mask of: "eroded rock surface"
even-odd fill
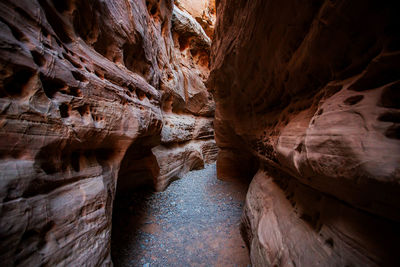
[[[249,245],[254,266],[336,266],[353,265],[357,266],[399,264],[396,252],[400,214],[400,177],[399,104],[400,54],[397,12],[394,4],[371,1],[312,1],[305,3],[294,1],[221,1],[217,2],[217,21],[212,50],[212,70],[209,82],[217,104],[215,124],[216,140],[220,149],[217,164],[219,178],[252,175],[259,168],[248,192],[243,222],[243,233]]]
[[[215,110],[215,104],[211,95],[207,90],[205,83],[209,75],[209,57],[211,42],[201,25],[187,12],[174,6],[172,13],[172,28],[171,32],[174,45],[172,49],[173,60],[175,64],[171,74],[167,76],[167,80],[163,86],[164,92],[162,99],[163,127],[161,133],[161,145],[153,148],[152,152],[156,157],[160,170],[155,183],[155,187],[158,191],[163,190],[172,180],[180,177],[190,170],[204,167],[204,163],[215,162],[218,150],[214,141],[213,118]]]
[[[175,5],[181,9],[187,12],[202,26],[208,36],[211,38],[213,37],[215,20],[216,19],[215,0],[204,0],[200,1],[196,0],[174,0]]]
[[[190,24],[172,15],[178,12],[171,1],[73,1],[27,0],[23,1],[1,1],[0,6],[0,120],[1,124],[0,133],[0,262],[4,265],[32,266],[43,265],[111,266],[110,245],[112,206],[117,184],[121,190],[127,190],[148,182],[161,191],[176,176],[192,168],[197,168],[215,159],[217,150],[212,138],[213,132],[211,119],[215,106],[203,83],[208,78],[209,40],[193,17]],[[165,168],[164,152],[176,158],[181,170],[172,172]],[[192,122],[180,125],[181,116],[190,117]],[[153,153],[151,149],[156,148],[164,153]],[[187,133],[184,138],[179,135],[180,131]],[[163,130],[167,122],[171,124]]]

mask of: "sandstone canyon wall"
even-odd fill
[[[213,117],[215,105],[203,82],[208,78],[209,51],[211,42],[198,22],[185,11],[177,9],[170,0],[149,1],[53,0],[0,1],[0,110],[1,114],[0,141],[0,261],[2,265],[31,266],[45,265],[80,266],[111,266],[110,244],[112,208],[117,185],[122,192],[146,183],[162,191],[172,179],[193,168],[200,168],[205,163],[215,160],[217,149],[213,140]]]
[[[399,123],[400,107],[400,47],[398,9],[393,1],[353,1],[345,0],[305,1],[287,0],[281,1],[245,0],[233,1],[221,0],[217,3],[217,18],[211,55],[211,72],[209,84],[216,101],[215,135],[219,151],[216,169],[220,178],[254,176],[248,192],[242,222],[242,234],[248,245],[253,266],[399,266],[398,246],[400,219],[400,127]]]
[[[215,20],[216,19],[215,0],[175,0],[175,4],[181,9],[186,11],[202,26],[206,34],[211,38],[213,37]]]

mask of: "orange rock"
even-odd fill
[[[179,28],[179,19],[172,25],[173,4],[171,0],[151,1],[73,1],[24,0],[20,1],[1,1],[0,6],[0,108],[1,112],[0,145],[0,237],[0,262],[4,265],[71,265],[110,266],[111,215],[116,191],[126,192],[146,183],[163,190],[171,177],[165,174],[171,169],[165,156],[173,154],[181,173],[200,166],[216,157],[217,149],[211,145],[213,138],[212,121],[215,105],[204,84],[208,77],[210,41],[196,20],[186,13],[182,18],[189,23]],[[179,121],[183,118],[197,116],[193,123],[182,126],[182,131],[188,131],[187,138],[174,131],[167,137],[161,129],[171,115]],[[152,153],[152,149],[166,142],[173,144],[184,141],[189,142],[196,139],[193,150],[191,143],[185,153],[171,147],[164,148],[162,153]],[[181,50],[179,40],[191,41]]]

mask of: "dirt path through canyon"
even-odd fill
[[[146,191],[135,192],[117,201],[114,208],[112,252],[114,266],[239,266],[250,266],[247,249],[240,236],[239,229],[240,218],[247,188],[245,183],[220,181],[216,177],[216,168],[215,163],[207,166],[202,170],[189,172],[184,178],[174,182],[163,192],[154,193]]]

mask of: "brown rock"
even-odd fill
[[[160,167],[160,171],[156,180],[155,189],[158,191],[162,191],[174,180],[181,178],[181,176],[191,170],[200,169],[204,167],[204,159],[202,153],[201,147],[201,143],[197,142],[190,142],[186,144],[176,144],[171,147],[171,146],[166,147],[161,145],[151,149],[156,158]]]
[[[244,176],[245,170],[236,167],[240,161],[248,169],[247,174],[254,173],[251,162],[256,161],[273,171],[265,183],[256,175],[249,192],[244,220],[246,225],[244,233],[250,248],[253,266],[283,265],[321,266],[398,264],[393,249],[396,245],[393,240],[399,236],[395,226],[400,222],[400,189],[399,185],[400,147],[397,115],[399,106],[387,98],[399,99],[396,90],[400,77],[398,56],[399,54],[396,7],[391,3],[355,1],[327,1],[303,3],[288,0],[283,2],[263,1],[239,1],[234,3],[222,0],[217,2],[218,18],[211,54],[211,72],[209,84],[216,101],[215,133],[217,145],[221,148],[217,163],[218,173],[221,177]],[[307,203],[304,216],[284,200],[283,193],[276,184],[282,184],[283,178],[303,189],[289,190],[287,194],[298,194],[298,202]],[[307,228],[302,216],[314,222],[314,215],[308,210],[314,210],[336,219],[323,220],[332,233],[322,240],[319,228]],[[311,196],[329,199],[322,210],[317,202],[308,201],[307,190]],[[370,237],[367,229],[378,232]],[[387,229],[392,229],[393,237],[388,234]],[[335,249],[329,248],[334,243]]]
[[[329,196],[302,184],[295,179],[266,171],[259,171],[252,180],[247,195],[241,230],[251,248],[250,255],[253,266],[299,266],[343,266],[347,265],[360,266],[386,266],[398,262],[397,251],[397,246],[389,245],[396,243],[399,236],[398,224],[389,220],[384,220],[380,218],[353,208],[335,198]]]
[[[172,29],[175,46],[175,62],[179,64],[179,69],[174,74],[172,78],[164,84],[166,91],[162,97],[166,99],[164,107],[164,112],[189,113],[199,116],[205,116],[212,117],[214,114],[215,106],[212,96],[208,91],[204,83],[207,79],[209,74],[209,54],[211,42],[200,25],[186,12],[174,7],[172,17]]]
[[[213,118],[215,106],[212,96],[207,90],[205,83],[209,74],[209,54],[211,42],[198,22],[188,13],[174,6],[172,16],[172,37],[174,41],[173,53],[175,66],[163,81],[161,86],[163,90],[162,100],[163,124],[161,135],[161,145],[151,149],[157,161],[158,169],[147,170],[147,175],[141,177],[153,177],[145,181],[152,181],[156,190],[164,190],[173,180],[177,179],[190,170],[200,168],[205,164],[215,161],[218,150],[213,139]]]
[[[213,124],[213,120],[210,118],[199,117],[195,117],[190,115],[181,115],[170,113],[165,113],[163,119],[163,126],[161,134],[161,142],[165,144],[172,143],[179,143],[195,139],[213,139],[214,133]]]
[[[185,11],[189,13],[203,28],[207,35],[211,38],[213,37],[215,20],[216,15],[215,8],[215,0],[196,1],[190,0],[175,0],[174,2],[176,6]]]
[[[208,141],[203,142],[200,144],[201,150],[203,156],[204,162],[208,164],[216,161],[217,159],[217,155],[219,150],[214,140],[213,139],[209,139]]]
[[[111,219],[113,202],[118,183],[118,191],[127,191],[146,183],[158,186],[166,181],[168,161],[164,161],[164,155],[180,154],[174,163],[180,174],[193,168],[201,167],[205,158],[210,161],[216,152],[209,144],[212,137],[211,119],[196,118],[188,139],[175,136],[175,142],[188,141],[192,139],[210,138],[196,143],[193,148],[166,148],[154,156],[151,149],[160,144],[164,107],[168,106],[169,96],[176,97],[175,103],[182,105],[176,110],[197,115],[213,116],[212,98],[203,85],[208,76],[209,38],[202,32],[203,40],[194,29],[202,29],[196,22],[178,32],[194,41],[185,52],[191,56],[183,61],[176,32],[172,27],[173,4],[171,0],[151,1],[68,1],[33,0],[29,1],[1,1],[0,6],[0,216],[0,261],[3,265],[34,266],[39,265],[112,266],[110,255]]]

